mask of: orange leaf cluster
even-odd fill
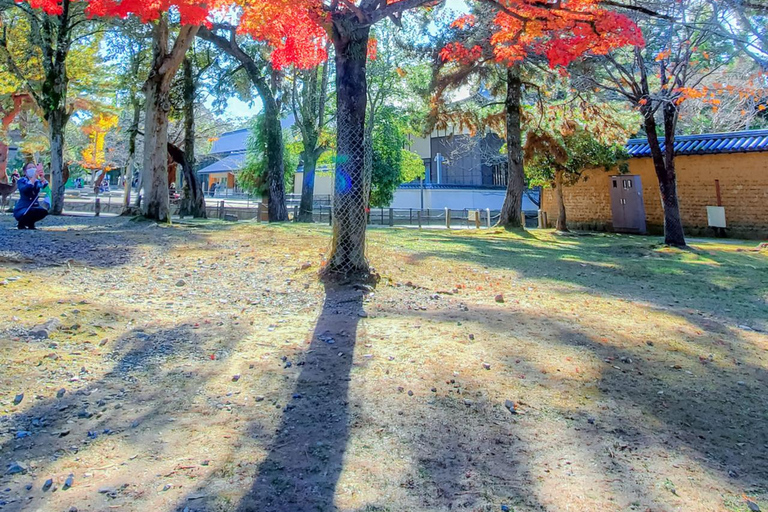
[[[498,30],[489,37],[497,62],[509,64],[523,60],[531,53],[545,55],[552,67],[566,66],[579,57],[588,53],[601,55],[623,46],[632,45],[641,46],[645,44],[640,30],[628,17],[600,7],[599,0],[574,0],[555,4],[538,0],[496,0],[501,9],[494,21]],[[453,44],[446,47],[440,55],[445,60],[466,61],[468,50],[461,45]],[[463,29],[475,21],[461,17],[453,23],[451,27]]]

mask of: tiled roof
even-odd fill
[[[750,131],[682,136],[676,137],[675,148],[676,155],[696,155],[768,151],[768,130],[754,130]],[[630,139],[625,147],[632,157],[650,157],[651,153],[647,139]],[[662,140],[662,150],[665,148]]]
[[[246,153],[233,153],[218,161],[206,167],[199,170],[197,174],[207,174],[229,172],[233,173],[241,170],[246,160]]]

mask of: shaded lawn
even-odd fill
[[[747,511],[744,493],[768,505],[768,357],[768,255],[753,251],[755,243],[696,241],[689,252],[656,246],[658,239],[609,235],[561,238],[543,230],[521,237],[501,231],[459,232],[371,229],[367,254],[383,278],[374,295],[322,288],[314,276],[330,236],[327,227],[193,222],[166,228],[113,228],[131,246],[126,261],[111,266],[34,267],[34,279],[15,263],[0,263],[0,280],[18,277],[2,287],[17,298],[0,306],[0,357],[5,369],[0,380],[0,462],[20,461],[28,474],[2,477],[4,510],[106,510],[274,511],[333,510],[353,511],[532,510]],[[23,329],[55,315],[69,328],[44,341],[28,340]],[[68,247],[94,247],[98,232],[57,233]],[[40,486],[51,477],[60,490],[43,492]],[[65,492],[60,486],[71,472],[77,484]],[[17,407],[11,401],[22,388],[26,399]],[[14,439],[18,430],[30,431],[32,436]]]

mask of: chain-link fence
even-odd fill
[[[338,129],[336,167],[332,209],[333,213],[333,235],[326,273],[340,277],[367,277],[370,271],[366,257],[365,237],[367,221],[367,213],[371,183],[372,148],[365,135],[363,123],[355,122],[355,117],[340,111]]]

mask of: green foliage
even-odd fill
[[[245,191],[254,195],[261,195],[267,191],[267,172],[266,149],[265,119],[263,114],[258,114],[254,120],[251,128],[251,132],[247,142],[245,165],[236,178],[238,186]],[[284,134],[283,154],[284,158],[284,175],[286,190],[292,190],[294,181],[295,171],[298,165],[301,145],[294,142],[289,135]]]
[[[608,143],[599,140],[589,131],[579,127],[570,133],[553,135],[551,134],[529,133],[529,143],[526,149],[525,170],[531,184],[536,186],[541,185],[546,186],[553,182],[558,171],[563,171],[565,184],[572,184],[579,180],[585,170],[597,168],[603,168],[607,171],[619,167],[620,172],[626,172],[629,155],[620,142]]]
[[[380,112],[373,134],[372,183],[370,201],[372,207],[385,207],[391,203],[395,190],[400,184],[423,177],[426,170],[420,156],[404,148],[409,144],[407,125],[407,120],[398,115],[397,109],[393,107],[384,107]]]

